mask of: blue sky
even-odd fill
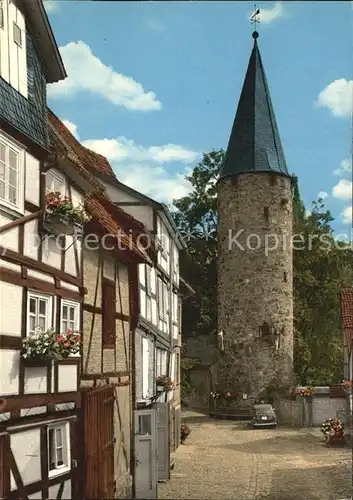
[[[45,4],[68,74],[67,80],[48,87],[49,104],[53,110],[75,133],[84,144],[107,156],[121,181],[161,201],[170,201],[187,193],[189,189],[184,177],[202,153],[213,149],[226,148],[253,42],[248,18],[253,8],[253,2],[99,2],[56,0]],[[353,34],[353,3],[346,1],[318,2],[283,2],[258,2],[261,12],[259,45],[267,76],[289,170],[299,176],[301,193],[307,207],[322,192],[328,207],[336,218],[334,226],[338,233],[350,233],[352,210],[352,136],[351,123],[353,84],[352,42]]]

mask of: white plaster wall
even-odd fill
[[[70,500],[72,499],[71,492],[71,481],[69,480],[65,482],[64,487],[63,493],[61,497],[62,500]],[[57,498],[57,494],[60,487],[60,483],[56,485],[52,486],[49,489],[49,499],[53,499]]]
[[[104,259],[103,272],[103,276],[108,279],[110,280],[115,281],[115,260],[111,257],[106,254],[105,255]]]
[[[64,281],[61,281],[61,287],[66,289],[69,290],[73,291],[77,293],[80,293],[79,287],[76,286],[71,284]]]
[[[146,318],[146,295],[144,291],[145,290],[140,289],[140,314],[144,317],[142,318]]]
[[[0,349],[0,397],[7,395],[13,395],[18,394],[19,384],[19,370],[20,352],[18,351],[8,349],[4,350]]]
[[[36,219],[31,221],[24,224],[24,254],[29,257],[37,260],[38,256],[38,250],[40,243],[40,236],[38,232],[38,220]]]
[[[77,390],[77,365],[58,365],[58,392],[69,392]]]
[[[45,406],[41,406],[39,407],[35,407],[31,408],[21,409],[20,414],[21,412],[21,417],[29,416],[34,415],[42,414],[47,412],[47,407]]]
[[[75,408],[75,403],[73,402],[67,402],[69,403],[64,403],[55,405],[55,410],[58,411],[64,411],[71,410]]]
[[[43,393],[47,392],[47,367],[25,367],[24,384],[24,394],[32,394]]]
[[[23,288],[19,286],[0,281],[0,303],[1,307],[0,320],[0,334],[5,335],[10,335],[20,337],[21,335],[21,314],[18,313],[22,310],[22,293]],[[1,364],[0,369],[1,371]]]
[[[18,251],[19,235],[19,231],[18,227],[16,227],[11,229],[0,234],[0,245],[11,250]],[[0,227],[9,223],[14,219],[7,217],[0,213]]]
[[[147,205],[128,206],[124,205],[120,207],[120,208],[134,217],[134,218],[142,223],[151,231],[153,230],[153,210],[151,206]],[[122,190],[114,186],[112,186],[108,183],[100,180],[106,188],[108,196],[112,201],[117,203],[122,202],[140,203],[142,201],[138,198],[126,193]]]
[[[30,495],[28,495],[28,499],[31,500],[42,500],[42,492],[40,491],[35,493],[34,493]],[[53,498],[55,498],[54,496]]]
[[[78,205],[82,204],[83,200],[83,196],[73,187],[71,185],[71,190],[72,202],[74,206],[78,206]]]
[[[52,235],[49,235],[43,240],[42,245],[42,261],[46,264],[54,267],[60,270],[61,264],[61,251],[60,247],[59,240]]]
[[[11,435],[10,440],[13,454],[22,479],[25,485],[37,481],[41,479],[40,431],[37,427],[36,429],[31,429],[16,433]],[[11,477],[11,489],[17,489]]]
[[[66,249],[65,254],[65,272],[66,272],[71,275],[76,276],[77,276],[76,264],[75,253],[75,248],[78,242],[74,242],[74,237],[72,236],[66,236],[65,249]]]
[[[21,265],[14,264],[10,262],[5,261],[0,259],[0,268],[4,268],[9,269],[18,273],[21,273]]]
[[[28,276],[39,280],[44,281],[49,283],[54,284],[54,277],[48,274],[44,273],[43,273],[29,269],[28,272]]]
[[[25,199],[30,202],[38,206],[40,202],[40,162],[34,157],[27,152],[25,154],[26,176],[26,180],[25,187],[26,185],[25,194]]]

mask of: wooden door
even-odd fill
[[[109,385],[106,385],[95,388],[83,390],[82,404],[83,420],[83,432],[84,436],[83,443],[84,450],[83,455],[83,485],[84,499],[94,500],[109,499],[114,498],[115,483],[114,478],[114,386]]]

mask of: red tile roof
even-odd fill
[[[87,178],[96,189],[95,193],[88,195],[85,200],[86,209],[93,219],[96,222],[103,228],[105,233],[110,235],[118,242],[128,250],[132,252],[141,260],[150,262],[150,259],[146,251],[136,242],[138,235],[145,234],[147,238],[151,238],[150,234],[144,226],[144,225],[122,210],[114,205],[105,195],[105,187],[95,179],[94,175],[86,169],[94,165],[94,168],[103,172],[107,175],[115,176],[106,158],[87,149],[78,142],[64,124],[48,109],[49,122],[51,126],[51,137],[53,144],[53,151],[66,157],[70,160],[74,168],[77,167],[81,175]],[[143,246],[145,241],[140,239]]]
[[[88,213],[92,216],[93,220],[99,224],[104,229],[105,233],[110,235],[119,245],[118,248],[124,247],[134,253],[136,257],[138,257],[140,261],[151,262],[145,250],[137,245],[133,238],[129,237],[126,231],[126,227],[123,227],[116,218],[114,213],[111,211],[106,199],[98,195],[89,195],[85,201],[85,207]],[[112,208],[114,206],[110,204]]]
[[[345,345],[351,346],[353,339],[353,288],[347,288],[341,290],[341,310],[342,326],[344,335]]]
[[[94,152],[83,146],[80,143],[71,133],[67,128],[52,111],[48,108],[48,120],[59,133],[66,147],[73,156],[88,169],[92,168],[116,180],[116,177],[107,159],[103,156]]]

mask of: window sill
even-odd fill
[[[56,477],[67,473],[71,471],[70,467],[67,466],[63,466],[60,468],[49,471],[48,476],[50,478]]]
[[[24,216],[25,212],[24,208],[22,205],[18,208],[15,207],[7,203],[3,200],[0,200],[0,211],[7,215],[11,217],[15,220],[19,218]]]

